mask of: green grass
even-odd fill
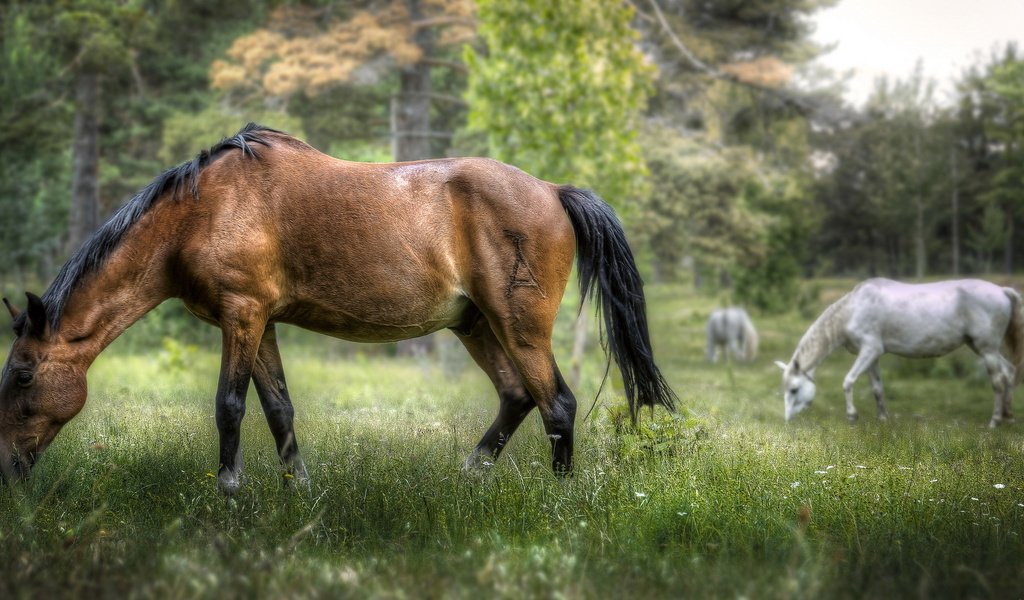
[[[816,404],[789,426],[783,423],[778,371],[771,360],[788,358],[809,316],[754,317],[762,333],[762,354],[753,365],[704,365],[703,322],[715,301],[674,285],[648,289],[657,356],[687,411],[678,417],[646,414],[640,431],[624,430],[615,394],[605,395],[594,419],[578,422],[576,474],[561,482],[549,473],[550,452],[536,414],[530,417],[490,474],[463,474],[460,463],[496,414],[496,397],[486,379],[450,341],[442,347],[440,364],[353,354],[347,346],[289,332],[282,349],[297,412],[297,431],[312,481],[308,490],[283,488],[269,432],[253,393],[242,429],[247,481],[237,498],[225,501],[215,490],[217,439],[212,413],[219,357],[214,349],[191,349],[173,344],[163,351],[130,355],[119,342],[90,371],[90,402],[64,430],[26,483],[0,490],[0,594],[6,597],[83,596],[240,597],[255,594],[274,597],[481,597],[702,597],[1019,596],[1024,590],[1024,484],[1020,425],[986,430],[993,398],[969,353],[923,362],[882,359],[893,421],[879,425],[866,381],[856,388],[861,422],[847,425],[840,383],[852,357],[836,354],[819,371]],[[603,365],[596,346],[589,355],[578,395],[584,415],[597,389]],[[565,366],[571,332],[564,315],[555,343]]]

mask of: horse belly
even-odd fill
[[[963,334],[950,328],[942,328],[934,331],[917,331],[910,335],[896,336],[889,336],[883,341],[886,352],[909,358],[932,358],[946,355],[954,351],[966,342]]]
[[[431,302],[399,303],[395,299],[383,298],[368,302],[336,303],[301,301],[289,306],[277,320],[295,325],[330,336],[356,342],[392,342],[426,335],[458,324],[471,302],[462,294],[452,294]]]

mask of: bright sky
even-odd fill
[[[848,82],[847,100],[860,106],[870,94],[876,77],[886,73],[891,77],[905,78],[911,74],[918,58],[922,59],[925,74],[938,82],[937,100],[948,103],[953,84],[964,68],[974,63],[978,55],[988,57],[993,47],[1015,40],[1024,52],[1024,0],[841,0],[836,7],[820,12],[815,20],[817,25],[813,38],[820,43],[838,43],[833,51],[818,60],[838,72],[854,69],[854,77]]]

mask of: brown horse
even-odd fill
[[[672,409],[673,395],[652,359],[641,281],[620,225],[610,207],[590,192],[543,182],[513,167],[488,159],[472,158],[369,165],[337,160],[284,133],[251,124],[193,160],[166,171],[122,207],[66,263],[42,298],[29,294],[24,313],[7,303],[17,336],[0,379],[0,466],[6,478],[23,478],[62,426],[80,411],[86,399],[86,371],[97,355],[136,320],[168,298],[180,297],[192,313],[222,329],[222,362],[216,398],[216,421],[220,436],[219,488],[230,495],[238,489],[241,464],[239,433],[249,381],[253,380],[285,468],[299,478],[306,478],[293,429],[293,413],[276,340],[275,322],[289,323],[336,337],[363,342],[395,341],[451,328],[499,391],[498,416],[466,462],[469,467],[495,457],[535,405],[551,441],[555,473],[570,471],[576,401],[560,374],[551,350],[551,330],[577,251],[581,294],[598,296],[609,348],[621,370],[629,407],[660,404]]]

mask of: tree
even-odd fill
[[[589,187],[621,209],[637,199],[643,186],[644,164],[636,133],[655,71],[636,47],[637,34],[630,26],[633,10],[617,0],[567,0],[559,2],[532,0],[512,3],[499,0],[481,0],[479,4],[479,34],[486,50],[467,49],[466,58],[470,71],[467,99],[470,105],[468,128],[486,137],[490,156],[516,165],[541,178],[555,182],[570,182]],[[580,299],[570,381],[578,385],[588,320],[582,317],[584,298]]]
[[[485,135],[491,156],[516,165],[546,180],[588,185],[620,209],[637,196],[645,167],[636,134],[655,71],[636,47],[637,34],[630,26],[633,10],[616,0],[571,0],[553,3],[536,0],[512,3],[488,0],[479,2],[479,34],[486,50],[466,50],[466,61],[470,70],[467,97],[470,107],[467,127]]]
[[[697,0],[634,0],[639,10],[636,24],[643,34],[643,46],[660,67],[648,122],[650,140],[644,142],[652,175],[651,195],[639,220],[651,243],[657,275],[672,279],[683,255],[693,265],[695,281],[704,282],[710,276],[726,284],[735,278],[738,298],[765,309],[777,309],[794,288],[805,245],[813,225],[809,203],[813,171],[811,161],[811,120],[827,124],[841,114],[838,90],[828,80],[807,75],[803,66],[822,50],[808,38],[812,28],[809,16],[832,1],[778,0],[756,3],[705,2]]]
[[[987,79],[987,84],[997,110],[988,124],[989,138],[996,145],[994,167],[990,185],[983,196],[986,202],[1004,207],[1006,223],[1004,268],[1007,274],[1013,273],[1014,238],[1015,223],[1024,211],[1024,59],[1018,59],[1013,51],[1004,62],[993,66]]]
[[[39,5],[34,15],[39,29],[63,66],[61,72],[66,74],[74,97],[73,103],[75,112],[73,134],[71,184],[71,205],[67,245],[70,250],[76,248],[98,227],[100,216],[99,187],[99,151],[103,88],[106,80],[130,69],[135,55],[132,51],[135,39],[148,35],[152,17],[135,3],[111,3],[98,0],[70,0],[57,5]]]
[[[357,2],[352,4],[326,3],[320,6],[286,5],[275,8],[265,26],[236,40],[223,58],[211,65],[211,77],[214,88],[226,91],[234,103],[264,103],[285,111],[295,101],[307,107],[317,106],[317,98],[348,87],[378,88],[377,93],[364,100],[377,108],[356,124],[366,137],[367,122],[388,123],[394,160],[413,160],[443,155],[451,133],[432,130],[431,115],[434,102],[462,103],[457,97],[433,91],[433,71],[438,67],[465,71],[463,66],[444,54],[473,37],[473,3],[468,0],[394,0]],[[397,87],[387,81],[390,75],[397,75]],[[382,106],[388,109],[382,116],[378,111]],[[381,95],[391,101],[381,103]],[[307,127],[315,137],[314,127]]]
[[[4,125],[0,132],[0,248],[5,259],[0,266],[0,272],[17,274],[23,289],[26,275],[53,264],[59,255],[66,224],[66,205],[62,200],[67,195],[68,165],[64,152],[67,128],[71,120],[71,107],[64,94],[52,82],[60,77],[61,65],[52,54],[39,48],[38,38],[30,9],[16,4],[0,6],[0,120]]]
[[[823,178],[819,190],[819,199],[826,215],[820,233],[819,246],[834,262],[832,266],[844,271],[923,277],[928,271],[929,255],[934,253],[934,233],[950,216],[948,199],[953,183],[948,176],[950,139],[946,117],[933,98],[934,83],[925,79],[919,66],[908,78],[898,81],[880,78],[862,113],[841,126],[836,127],[820,138],[820,149],[832,159],[834,166]]]

